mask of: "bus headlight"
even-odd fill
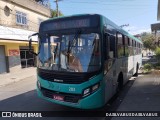
[[[91,88],[88,88],[83,91],[83,96],[85,96],[89,95],[91,90],[89,89]]]
[[[41,89],[41,85],[38,79],[37,81],[37,85],[39,89]]]
[[[83,97],[85,97],[91,94],[97,90],[98,90],[98,89],[100,85],[100,83],[96,83],[98,84],[95,84],[91,86],[90,87],[85,89],[83,92]]]
[[[92,86],[92,92],[96,91],[99,87],[99,83]]]

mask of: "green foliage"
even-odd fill
[[[158,61],[159,64],[160,62],[160,47],[157,47],[155,51],[156,57]]]
[[[57,17],[57,11],[55,10],[51,10],[51,17]],[[59,16],[64,16],[62,12],[60,10],[59,12]]]
[[[147,35],[148,34],[150,33],[144,32],[142,33],[141,34],[142,37]]]
[[[160,66],[156,66],[156,69],[160,70]]]
[[[144,65],[144,70],[148,72],[151,71],[152,67],[152,65],[148,63]]]
[[[154,40],[154,36],[152,34],[148,33],[143,33],[141,34],[142,38],[143,44],[145,48],[151,50],[155,50]]]
[[[154,69],[159,69],[160,71],[160,62],[158,63],[157,63],[153,65]]]

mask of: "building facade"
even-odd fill
[[[156,24],[151,24],[151,29],[153,36],[154,34],[155,40],[154,42],[159,46],[160,46],[160,23],[154,23]]]
[[[36,0],[0,0],[0,73],[9,72],[10,72],[18,68],[30,66],[34,66],[35,62],[35,58],[36,57],[31,54],[29,54],[28,47],[28,36],[34,33],[38,32],[39,26],[40,23],[45,20],[51,17],[50,8],[36,2]],[[35,39],[33,43],[33,51],[37,53],[37,39]]]

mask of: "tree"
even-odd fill
[[[144,33],[141,34],[144,47],[145,48],[151,50],[155,50],[156,46],[155,48],[154,40],[154,36],[152,34],[144,32]]]
[[[160,47],[157,47],[155,51],[156,57],[158,61],[159,64],[160,62]]]
[[[57,17],[57,11],[52,9],[51,10],[51,17]],[[59,16],[64,16],[62,12],[60,10],[59,12]]]

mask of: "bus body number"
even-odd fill
[[[75,88],[74,87],[69,87],[69,91],[73,91],[71,92],[75,91]]]

